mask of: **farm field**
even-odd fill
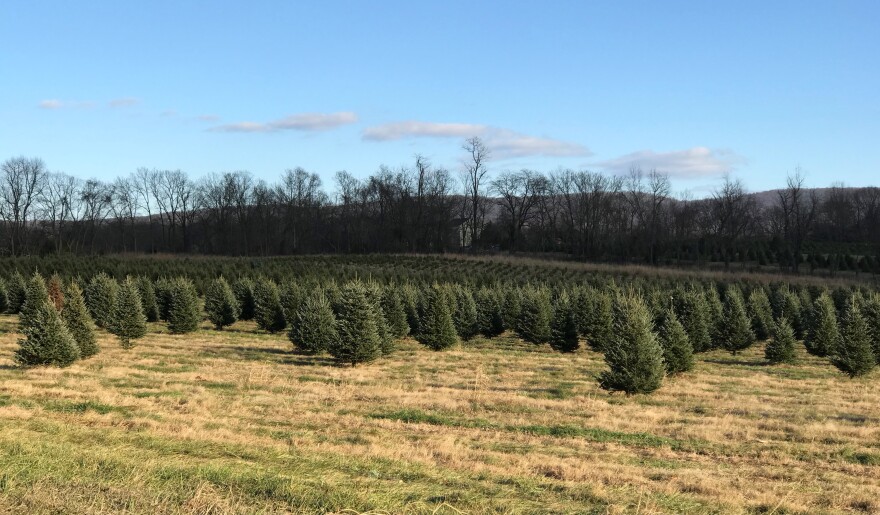
[[[599,388],[596,377],[605,366],[601,354],[582,348],[570,355],[519,340],[509,332],[490,340],[479,336],[443,352],[433,352],[407,337],[392,354],[358,367],[336,366],[328,357],[297,354],[285,336],[258,331],[252,322],[238,322],[220,333],[204,321],[197,332],[174,336],[156,322],[132,350],[122,350],[114,336],[98,331],[101,353],[66,368],[21,368],[13,364],[18,316],[2,315],[0,329],[0,513],[315,513],[876,513],[880,508],[880,370],[855,380],[797,346],[797,364],[767,366],[760,341],[735,357],[721,349],[697,354],[694,370],[669,379],[652,395],[611,394]]]

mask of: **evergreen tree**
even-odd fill
[[[6,282],[0,279],[0,313],[5,313],[9,308],[8,288]]]
[[[504,332],[504,319],[502,309],[502,302],[496,290],[484,287],[477,290],[475,301],[477,312],[477,323],[478,331],[485,336],[491,338],[499,335]]]
[[[375,323],[373,308],[368,300],[364,286],[358,282],[352,282],[345,285],[341,290],[338,308],[337,326],[338,338],[328,350],[339,363],[348,363],[353,365],[374,360],[381,354],[381,343]]]
[[[477,334],[478,330],[477,323],[477,311],[475,301],[472,294],[469,289],[461,285],[455,285],[453,291],[456,300],[453,315],[453,320],[458,336],[464,340],[468,340]]]
[[[782,316],[774,325],[771,340],[766,344],[765,351],[765,357],[769,362],[774,364],[783,363],[795,363],[795,338],[794,331],[786,317]]]
[[[283,330],[286,325],[280,301],[280,295],[279,290],[275,282],[269,279],[263,278],[255,282],[253,295],[254,297],[254,318],[259,328],[268,332],[273,333]]]
[[[43,320],[43,315],[39,314],[44,305],[52,306],[48,293],[45,280],[40,274],[36,273],[28,280],[26,288],[25,299],[21,307],[19,321],[20,331],[24,333],[26,329]]]
[[[66,303],[61,314],[62,319],[79,348],[81,358],[86,358],[98,353],[99,349],[96,340],[93,321],[87,310],[83,297],[82,291],[76,282],[72,282],[67,286],[65,294]]]
[[[419,311],[420,299],[420,290],[416,288],[411,284],[405,284],[400,288],[401,298],[406,315],[407,324],[411,335],[417,335],[420,331],[420,315]]]
[[[751,321],[753,332],[758,340],[765,340],[769,338],[773,329],[773,323],[772,309],[767,294],[763,288],[758,287],[749,294],[748,303],[748,310]]]
[[[868,297],[862,305],[862,312],[868,326],[873,348],[877,362],[880,364],[880,294],[874,293]]]
[[[297,313],[300,307],[308,295],[308,291],[295,281],[285,281],[279,288],[279,298],[282,310],[285,321],[292,319],[295,313]]]
[[[605,350],[606,344],[612,340],[613,324],[614,325],[611,296],[595,289],[589,289],[580,301],[588,305],[581,330],[587,342],[593,350],[601,352]]]
[[[575,352],[579,347],[579,335],[573,307],[570,296],[567,292],[563,291],[557,299],[550,327],[550,346],[555,350],[562,352]]]
[[[668,309],[662,318],[658,338],[659,342],[662,347],[666,373],[672,375],[691,370],[694,366],[693,347],[685,329],[672,309]]]
[[[523,290],[519,316],[517,322],[516,331],[519,336],[526,341],[537,344],[547,342],[550,337],[551,306],[548,291],[543,288],[533,288]]]
[[[239,320],[253,320],[255,309],[254,292],[254,283],[250,278],[242,277],[232,284],[233,291],[240,309]]]
[[[808,352],[817,356],[826,356],[838,346],[840,337],[836,309],[830,296],[823,292],[814,302],[811,312],[812,319],[810,323],[810,329],[804,342]]]
[[[141,302],[140,293],[134,280],[129,276],[120,286],[116,295],[114,308],[108,330],[119,338],[121,346],[126,349],[133,348],[133,341],[142,337],[146,334],[146,320]]]
[[[144,311],[145,316],[148,322],[157,322],[159,319],[159,310],[156,298],[155,290],[152,281],[146,277],[141,276],[137,278],[136,283],[141,299],[141,303]]]
[[[27,366],[49,365],[63,367],[70,366],[79,356],[79,349],[73,337],[62,320],[60,315],[48,301],[33,308],[31,323],[21,330],[24,335],[18,342],[20,346],[15,352],[14,359],[16,363]]]
[[[734,354],[749,347],[756,340],[751,328],[751,323],[744,308],[741,294],[738,288],[730,285],[725,292],[725,300],[721,327],[720,342],[722,347]]]
[[[381,287],[376,283],[368,283],[366,287],[367,300],[371,304],[372,308],[371,312],[375,319],[375,323],[380,341],[380,347],[382,354],[386,355],[392,353],[395,347],[395,342],[382,305],[382,301],[383,295]]]
[[[65,299],[63,290],[64,286],[60,276],[55,272],[50,278],[47,284],[47,289],[50,302],[59,313],[64,309]]]
[[[797,338],[803,338],[804,334],[804,324],[802,318],[802,307],[800,297],[796,294],[790,291],[785,296],[785,300],[782,317],[786,318],[789,322]]]
[[[7,283],[8,306],[7,307],[8,312],[12,314],[16,314],[20,312],[25,300],[27,288],[27,280],[16,270],[11,275]]]
[[[180,277],[171,281],[168,302],[168,314],[167,318],[169,330],[175,334],[183,334],[196,331],[202,319],[202,314],[197,291],[193,283],[187,278]]]
[[[710,315],[708,306],[702,292],[691,289],[676,297],[675,303],[676,311],[679,321],[684,327],[693,348],[694,352],[704,352],[712,349],[712,342],[710,328]]]
[[[175,281],[166,277],[162,277],[155,282],[154,290],[154,294],[156,302],[158,315],[159,319],[167,322],[169,318],[172,294],[175,287]]]
[[[831,356],[832,361],[835,366],[852,377],[860,376],[868,373],[876,365],[876,361],[871,344],[868,324],[862,314],[859,298],[854,294],[843,318],[841,336],[837,345],[833,350]]]
[[[522,293],[520,289],[514,286],[510,286],[503,289],[502,306],[502,311],[505,330],[516,330],[518,320],[520,316],[522,297]]]
[[[434,350],[443,350],[455,344],[458,339],[453,320],[443,292],[437,284],[428,289],[425,296],[426,300],[425,312],[421,323],[422,331],[417,337],[419,342]]]
[[[221,276],[212,281],[205,295],[205,309],[209,321],[220,331],[225,326],[233,324],[237,319],[239,311],[238,303],[228,282]]]
[[[602,388],[613,391],[622,391],[628,394],[639,393],[649,393],[660,387],[664,374],[663,351],[653,331],[651,314],[641,298],[634,293],[619,293],[614,303],[614,324],[610,339],[604,346],[606,364],[610,368],[599,375],[599,383]]]
[[[115,304],[118,287],[117,281],[103,272],[93,277],[85,288],[84,293],[85,302],[90,314],[98,326],[107,329],[112,322],[112,315]]]
[[[307,297],[293,316],[290,329],[287,336],[293,344],[302,351],[310,353],[322,353],[335,346],[339,337],[337,330],[337,322],[330,303],[322,290],[316,288],[313,293]]]
[[[397,287],[392,285],[384,288],[382,294],[382,308],[387,320],[390,333],[393,338],[402,338],[409,334],[410,328],[407,321],[408,315],[403,303],[401,291]]]
[[[724,338],[727,331],[725,324],[724,311],[724,305],[715,286],[710,286],[705,290],[704,297],[707,309],[708,317],[708,324],[710,335],[710,346],[704,349],[707,351],[719,346],[723,346]]]

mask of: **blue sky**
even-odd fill
[[[195,177],[212,171],[247,170],[269,181],[296,165],[320,173],[331,191],[333,172],[344,169],[362,178],[384,164],[394,167],[411,163],[416,152],[454,171],[460,167],[461,143],[467,135],[480,135],[492,149],[491,171],[529,167],[548,172],[560,166],[619,174],[634,165],[671,173],[676,190],[708,191],[726,170],[743,179],[752,191],[781,186],[787,173],[800,165],[812,185],[880,183],[880,1],[665,2],[313,1],[118,1],[58,2],[5,0],[0,9],[0,159],[19,155],[40,156],[51,169],[83,177],[112,178],[140,167],[183,169]]]

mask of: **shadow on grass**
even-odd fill
[[[332,366],[337,364],[330,356],[308,354],[293,350],[275,347],[245,346],[224,346],[226,347],[205,349],[204,353],[217,357],[253,361],[270,361],[278,363],[299,366]]]
[[[770,362],[760,359],[756,360],[744,358],[738,359],[734,356],[728,359],[718,358],[706,359],[702,360],[707,363],[722,365],[747,366],[750,367],[762,367],[771,366]]]

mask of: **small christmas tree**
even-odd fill
[[[475,301],[477,312],[477,323],[478,331],[485,336],[491,338],[499,335],[504,332],[504,319],[502,309],[502,303],[497,290],[484,287],[478,290],[476,294]]]
[[[725,292],[725,300],[722,318],[723,322],[719,327],[719,336],[722,347],[734,354],[747,348],[756,340],[751,328],[751,323],[744,308],[741,294],[738,288],[730,285]]]
[[[690,289],[675,297],[675,307],[677,316],[680,322],[684,327],[693,348],[694,352],[703,352],[712,348],[712,344],[709,319],[709,309],[703,294],[695,289]]]
[[[15,352],[14,360],[21,365],[30,366],[49,365],[63,367],[70,366],[79,356],[79,349],[73,337],[62,320],[60,315],[48,301],[34,308],[32,314],[32,323],[23,329],[24,338],[19,339],[19,349]]]
[[[275,282],[269,279],[264,278],[256,281],[254,288],[254,318],[259,328],[268,332],[273,333],[281,331],[286,327],[286,323],[283,312],[280,300],[280,292]]]
[[[202,314],[198,295],[194,285],[190,280],[182,277],[172,281],[169,294],[168,305],[168,326],[170,331],[175,334],[183,334],[196,331],[202,319]]]
[[[477,334],[478,330],[477,325],[477,314],[476,303],[470,290],[462,285],[455,285],[453,292],[455,296],[455,310],[453,313],[453,320],[458,336],[464,340],[468,340]]]
[[[154,289],[154,294],[157,306],[158,317],[159,319],[167,322],[169,320],[169,316],[171,304],[172,293],[175,287],[175,281],[165,277],[161,277],[155,282]]]
[[[220,331],[225,326],[233,324],[237,319],[239,311],[238,303],[230,286],[224,278],[222,276],[212,281],[205,295],[205,309],[209,321]]]
[[[794,331],[786,317],[782,316],[774,325],[770,340],[765,347],[765,357],[771,364],[786,363],[795,363],[795,338]]]
[[[568,293],[563,291],[557,299],[550,327],[550,346],[554,349],[561,352],[575,352],[579,347],[579,336],[574,311],[570,297]]]
[[[76,342],[80,352],[80,357],[86,358],[98,353],[99,349],[96,340],[93,321],[85,305],[82,292],[77,283],[73,282],[66,287],[65,296],[66,302],[61,316],[67,328]]]
[[[768,296],[763,288],[758,287],[749,294],[748,303],[748,310],[752,325],[753,332],[758,340],[765,340],[769,338],[773,329],[773,321],[772,310]]]
[[[293,344],[302,351],[310,353],[319,353],[324,352],[335,346],[339,337],[336,326],[336,319],[329,301],[321,289],[317,289],[307,297],[293,317],[288,337]]]
[[[47,284],[47,289],[50,302],[59,313],[64,309],[65,299],[63,289],[64,286],[60,276],[55,272],[50,278]]]
[[[85,302],[92,317],[98,326],[107,329],[112,321],[112,315],[115,304],[118,287],[117,281],[105,273],[102,272],[94,277],[85,288],[84,293]]]
[[[30,327],[37,323],[44,321],[40,312],[44,305],[51,305],[51,303],[45,281],[39,273],[35,273],[28,281],[26,287],[25,299],[21,307],[20,313],[19,324],[21,332],[25,332]]]
[[[517,334],[526,341],[537,344],[547,342],[550,337],[550,327],[551,309],[549,293],[545,288],[528,288],[523,290],[521,306],[516,328]]]
[[[874,293],[866,298],[862,306],[862,312],[868,326],[871,337],[872,345],[878,364],[880,364],[880,294]]]
[[[9,307],[8,291],[6,282],[0,279],[0,313],[6,313]]]
[[[586,306],[582,320],[583,325],[580,329],[586,341],[593,350],[601,352],[605,349],[606,344],[611,341],[614,321],[613,320],[612,301],[610,295],[593,288],[589,288],[584,290],[580,300]]]
[[[7,283],[7,288],[8,304],[7,309],[9,313],[16,314],[20,312],[25,300],[27,288],[27,280],[16,270],[11,275]]]
[[[599,381],[602,388],[613,391],[622,391],[628,394],[639,393],[649,393],[657,389],[661,385],[665,369],[662,350],[653,331],[651,315],[641,298],[633,292],[619,294],[614,303],[614,325],[610,340],[604,345],[605,359],[609,369],[600,374]]]
[[[382,289],[377,283],[370,283],[366,285],[366,291],[367,299],[372,307],[371,311],[374,317],[377,330],[380,340],[380,346],[382,354],[389,354],[393,352],[395,348],[395,342],[382,305],[382,300],[383,296]]]
[[[254,317],[254,283],[250,278],[242,277],[237,280],[231,285],[240,309],[239,320],[252,320]]]
[[[665,312],[659,332],[659,342],[662,347],[666,373],[672,375],[691,370],[694,366],[693,349],[686,331],[673,310],[669,309]]]
[[[373,307],[368,300],[364,286],[358,282],[353,282],[345,285],[341,290],[338,308],[337,326],[338,338],[330,347],[329,351],[339,363],[348,363],[353,365],[374,360],[381,354],[381,343],[376,326]]]
[[[392,337],[397,338],[403,338],[409,333],[410,329],[407,320],[407,313],[403,304],[401,292],[397,287],[392,285],[384,288],[382,294],[382,309],[385,314]]]
[[[821,357],[826,356],[839,345],[840,333],[837,318],[837,311],[831,298],[827,293],[823,292],[814,302],[811,312],[810,330],[806,336],[804,343],[808,353]]]
[[[155,290],[152,281],[146,277],[141,276],[137,278],[136,283],[141,299],[141,301],[145,316],[148,322],[157,322],[159,319],[159,310],[157,302]]]
[[[861,300],[857,295],[853,295],[843,318],[841,336],[836,347],[832,352],[831,356],[833,364],[842,371],[853,377],[864,375],[871,371],[876,364],[876,359],[873,353],[868,325],[862,313],[860,304]]]
[[[452,346],[458,341],[457,335],[450,311],[443,292],[437,284],[428,289],[425,295],[426,305],[421,324],[422,331],[417,337],[419,342],[434,350],[442,350]]]
[[[121,346],[127,350],[133,347],[133,341],[142,337],[146,334],[146,318],[143,312],[140,293],[134,280],[129,276],[120,286],[117,293],[111,321],[108,330],[119,338]]]
[[[516,330],[518,320],[520,316],[522,297],[522,291],[518,288],[514,286],[509,286],[502,289],[502,311],[505,329],[510,330]]]

